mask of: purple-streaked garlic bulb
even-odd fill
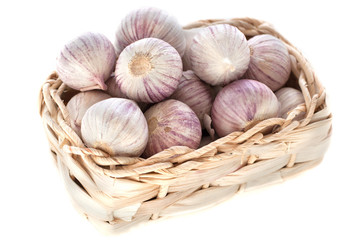
[[[90,107],[96,103],[106,99],[111,98],[111,96],[99,90],[93,90],[91,91],[81,92],[77,94],[71,98],[66,106],[68,110],[69,113],[70,125],[75,132],[80,136],[81,132],[81,125],[82,119],[85,113]]]
[[[133,11],[123,18],[116,32],[116,41],[115,45],[118,53],[119,53],[126,47],[130,44],[138,40],[145,38],[156,38],[161,39],[166,42],[173,46],[178,52],[182,56],[184,53],[186,43],[183,35],[183,31],[181,26],[175,18],[163,10],[151,7],[146,7]]]
[[[193,71],[189,70],[184,72],[177,89],[171,96],[170,98],[178,100],[188,105],[196,114],[199,119],[203,129],[203,119],[205,114],[210,115],[212,104],[212,99],[213,101],[211,87],[207,84],[202,81],[195,75]]]
[[[195,74],[210,85],[225,85],[232,81],[239,79],[247,70],[250,59],[250,50],[245,35],[235,27],[227,24],[220,24],[207,27],[202,29],[194,36],[192,45],[190,51],[190,55],[191,67]]]
[[[81,132],[83,140],[88,147],[96,148],[104,151],[113,156],[140,156],[144,150],[148,140],[148,128],[146,120],[142,112],[135,102],[131,100],[122,98],[111,98],[99,102],[90,107],[85,114],[82,121]]]
[[[110,96],[114,97],[123,98],[127,98],[126,94],[122,93],[117,83],[116,82],[116,78],[113,76],[111,76],[106,82],[107,88],[107,92]]]
[[[112,44],[105,36],[101,34],[88,32],[74,39],[65,45],[61,51],[59,56],[57,57],[56,70],[61,80],[70,87],[77,90],[84,91],[96,89],[106,90],[107,87],[105,82],[113,72],[116,60],[116,56],[114,48]]]
[[[183,103],[174,99],[170,99],[156,104],[147,110],[144,115],[147,120],[149,131],[149,139],[145,150],[143,154],[144,157],[149,157],[170,147],[175,146],[186,146],[195,149],[199,146],[202,136],[202,132],[200,122],[197,116],[190,107]]]
[[[171,45],[164,41],[156,38],[146,38],[135,42],[126,47],[119,56],[116,64],[115,75],[117,83],[123,93],[129,98],[138,102],[153,103],[159,102],[168,97],[177,89],[182,73],[182,61],[180,56],[176,50]]]
[[[249,125],[259,121],[274,117],[277,117],[279,110],[279,103],[277,98],[273,92],[264,84],[254,80],[244,79],[246,80],[238,80],[231,83],[224,87],[218,94],[214,100],[211,113],[213,125],[217,134],[221,137],[225,136],[235,131],[241,131]]]
[[[290,58],[287,47],[282,41],[272,35],[266,34],[255,36],[248,40],[248,42],[250,49],[251,55],[249,67],[247,71],[244,76],[245,79],[252,79],[257,80],[267,85],[273,91],[275,91],[282,87],[288,80],[291,72],[291,63]]]
[[[305,102],[303,94],[299,90],[292,88],[288,87],[284,87],[275,92],[276,98],[277,96],[279,103],[280,101],[280,107],[279,116],[283,118],[287,118],[289,112],[295,108],[299,105]],[[305,113],[301,113],[294,118],[296,120],[300,120],[304,117]]]

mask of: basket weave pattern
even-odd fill
[[[255,188],[282,181],[320,163],[329,145],[331,133],[331,114],[326,104],[326,93],[310,65],[298,50],[266,22],[248,18],[240,18],[225,20],[207,20],[199,21],[184,27],[186,29],[201,27],[221,23],[231,24],[241,30],[248,38],[260,34],[270,34],[282,40],[287,46],[292,62],[292,74],[296,85],[302,91],[305,101],[291,112],[287,119],[275,118],[264,120],[244,132],[234,132],[195,150],[179,146],[167,149],[147,159],[127,157],[112,157],[100,150],[86,147],[80,138],[71,128],[69,122],[69,114],[65,106],[65,96],[71,89],[63,83],[56,73],[50,75],[40,91],[39,108],[49,142],[52,155],[59,170],[76,208],[98,227],[106,231],[123,230],[137,223],[164,216],[170,216],[219,203],[238,192],[248,191]],[[293,119],[298,113],[306,112],[304,119],[297,121]],[[264,129],[273,129],[272,133],[265,134]]]

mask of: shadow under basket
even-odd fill
[[[235,26],[249,38],[260,34],[270,34],[285,42],[291,57],[292,72],[289,84],[301,90],[306,102],[298,106],[289,113],[287,119],[275,118],[265,120],[244,132],[234,132],[195,150],[185,147],[173,147],[163,151],[147,159],[127,157],[112,157],[100,150],[86,147],[79,136],[70,128],[69,117],[65,104],[74,91],[64,84],[56,73],[51,74],[42,87],[40,93],[39,108],[53,157],[74,205],[82,214],[100,230],[108,233],[123,231],[136,224],[146,221],[200,209],[219,203],[239,192],[243,192],[281,182],[320,163],[329,145],[332,128],[332,116],[326,104],[326,93],[310,65],[298,50],[266,22],[248,18],[223,20],[208,20],[198,21],[183,28],[188,29],[223,23]],[[301,120],[294,120],[299,113],[305,114]],[[266,133],[264,129],[273,129],[272,133]]]

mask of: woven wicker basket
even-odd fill
[[[69,126],[69,116],[65,105],[74,92],[59,79],[56,73],[51,74],[43,85],[40,93],[39,108],[49,142],[52,155],[59,170],[76,208],[100,229],[109,232],[124,230],[140,222],[198,209],[218,203],[239,192],[246,191],[285,180],[320,163],[329,145],[331,132],[331,114],[325,102],[326,94],[323,88],[310,65],[298,50],[266,22],[248,18],[222,20],[209,20],[199,21],[185,27],[187,29],[222,23],[234,25],[248,37],[266,33],[277,37],[287,45],[292,61],[292,74],[287,84],[301,90],[305,100],[305,104],[300,105],[289,114],[287,119],[275,118],[265,120],[244,132],[234,132],[196,150],[185,147],[172,147],[147,159],[124,157],[111,157],[97,149],[87,148],[79,137]],[[298,121],[292,120],[300,112],[306,112],[304,119]],[[265,134],[263,129],[273,129],[272,133]]]

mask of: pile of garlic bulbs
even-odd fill
[[[188,30],[184,30],[174,17],[162,10],[154,8],[141,8],[130,13],[124,17],[116,31],[116,40],[114,45],[106,36],[98,33],[85,33],[66,44],[58,56],[56,70],[61,80],[71,88],[79,91],[67,104],[70,120],[70,125],[88,147],[100,149],[114,156],[140,156],[147,158],[172,146],[186,146],[195,150],[200,146],[202,138],[214,139],[225,136],[235,131],[243,131],[258,122],[269,118],[278,117],[287,118],[288,112],[304,102],[302,93],[297,89],[284,87],[291,75],[291,62],[286,45],[280,40],[268,34],[255,36],[249,39],[236,27],[226,24],[220,24]]]

